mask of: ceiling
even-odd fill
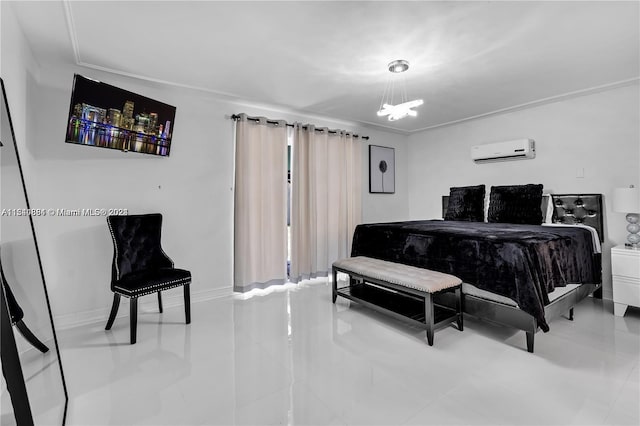
[[[533,2],[478,1],[474,2],[315,2],[307,1],[285,2],[185,2],[145,1],[141,2],[57,1],[49,2],[17,2],[12,5],[40,66],[62,61],[111,72],[195,88],[230,97],[409,133],[538,103],[636,82],[640,73],[640,2]],[[418,116],[392,122],[376,116],[386,82],[393,76],[386,68],[388,61],[405,58],[412,65],[404,75],[410,98],[423,98],[426,104],[417,108]]]

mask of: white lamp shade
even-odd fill
[[[638,188],[630,187],[628,188],[615,188],[613,194],[613,210],[617,212],[626,213],[640,213],[640,192]]]

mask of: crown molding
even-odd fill
[[[68,33],[72,46],[72,48],[76,64],[81,64],[82,62],[80,55],[79,44],[74,20],[73,15],[71,8],[71,0],[63,0],[63,4],[65,15]]]
[[[441,123],[414,130],[409,133],[413,134],[428,130],[444,127],[491,116],[504,114],[566,100],[589,95],[635,84],[640,83],[640,76],[633,78],[614,82],[579,90],[552,96],[488,112],[443,123]]]

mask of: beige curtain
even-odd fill
[[[287,138],[286,123],[282,120],[275,125],[268,123],[264,117],[258,121],[248,120],[246,114],[241,114],[236,123],[236,149],[234,235],[234,291],[245,292],[255,288],[264,288],[268,286],[287,282],[287,234],[286,213],[287,169]]]
[[[293,136],[293,150],[291,212],[291,267],[290,280],[294,282],[320,276],[327,276],[334,261],[350,255],[353,232],[356,226],[361,221],[362,183],[362,149],[360,140],[345,132],[330,133],[327,129],[316,129],[311,125],[303,126],[296,124]]]

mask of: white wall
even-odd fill
[[[12,8],[5,2],[0,2],[0,52],[0,74],[4,83],[14,132],[19,146],[21,163],[31,202],[34,194],[30,187],[34,180],[33,166],[35,161],[24,148],[24,142],[31,133],[31,128],[27,119],[33,112],[31,99],[33,95],[31,84],[36,77],[38,69],[37,64],[17,22]],[[24,312],[24,322],[37,337],[48,345],[53,336],[34,245],[32,241],[30,223],[26,217],[3,216],[0,231],[0,239],[3,247],[2,256],[4,272],[18,303]],[[2,129],[4,147],[1,151],[3,162],[2,176],[11,181],[3,181],[0,197],[0,207],[9,209],[26,207],[16,161],[12,153],[13,147],[9,129]],[[34,349],[23,338],[17,338],[16,343],[20,352]]]
[[[362,131],[371,137],[367,144],[363,144],[363,189],[364,193],[363,202],[363,223],[409,220],[409,203],[407,157],[407,136],[367,129]],[[369,165],[368,148],[369,144],[394,148],[395,160],[395,194],[372,194],[368,193],[369,183]]]
[[[18,143],[23,145],[30,130],[27,119],[32,113],[31,107],[32,103],[27,101],[33,96],[32,83],[37,77],[38,67],[30,48],[18,24],[10,3],[0,2],[0,20],[1,24],[0,41],[0,74],[4,82],[14,129]],[[20,153],[23,166],[29,168],[32,160],[30,155]],[[33,176],[25,171],[25,178],[28,182]]]
[[[37,124],[18,137],[33,161],[28,170],[34,176],[30,185],[32,207],[50,209],[127,208],[130,214],[159,211],[164,215],[163,246],[179,267],[191,270],[193,276],[192,301],[232,294],[233,216],[233,122],[227,116],[239,112],[350,130],[371,138],[363,147],[363,164],[367,165],[368,143],[396,147],[397,177],[396,195],[368,194],[368,170],[364,170],[363,216],[365,221],[400,220],[408,217],[408,203],[406,163],[406,136],[358,127],[353,124],[269,109],[221,99],[213,94],[143,81],[69,65],[42,67],[39,80],[31,79],[27,82],[28,98]],[[113,248],[104,217],[47,217],[36,219],[43,264],[57,327],[64,327],[86,322],[106,320],[112,297],[109,287]],[[66,144],[64,140],[74,71],[79,73],[170,104],[177,107],[171,156],[167,158]],[[182,303],[179,288],[166,295],[165,304]],[[155,298],[145,298],[141,309],[155,309]],[[126,315],[127,307],[125,303],[120,309],[121,315]]]
[[[603,256],[604,296],[611,299],[610,247],[625,242],[626,235],[624,214],[612,212],[610,196],[614,187],[623,187],[633,184],[640,186],[639,150],[640,142],[640,98],[638,84],[565,100],[527,109],[434,129],[411,135],[408,142],[409,214],[412,219],[441,218],[441,195],[448,195],[449,187],[480,184],[495,185],[542,183],[546,192],[561,193],[604,193],[605,218],[605,242]],[[469,157],[472,145],[524,137],[536,140],[537,158],[530,160],[481,164],[474,164]],[[583,171],[585,177],[577,177]]]

